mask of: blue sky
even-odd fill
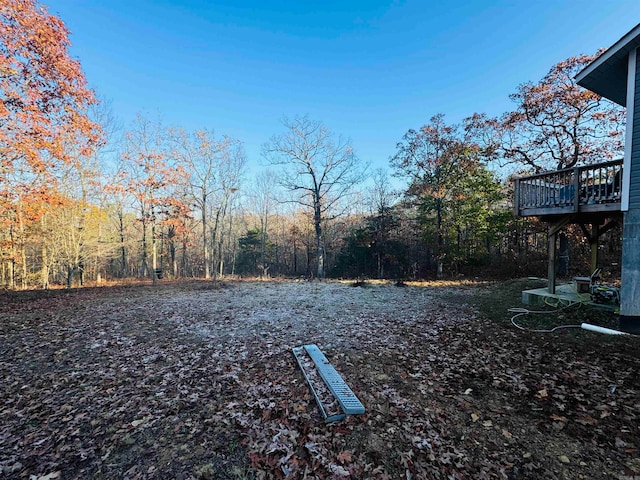
[[[570,56],[607,47],[640,22],[640,2],[636,0],[528,1],[377,1],[255,1],[45,0],[50,12],[60,16],[71,30],[72,54],[80,60],[88,80],[100,96],[111,100],[114,112],[126,126],[140,111],[154,116],[158,110],[166,124],[192,129],[208,128],[243,140],[251,165],[260,164],[260,146],[273,135],[282,132],[281,117],[306,114],[351,139],[357,153],[375,167],[386,167],[398,141],[409,128],[418,128],[436,113],[444,113],[448,122],[457,122],[477,111],[497,116],[513,107],[508,97],[520,83],[539,80],[553,64]]]

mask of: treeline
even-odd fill
[[[366,159],[360,159],[350,142],[309,117],[283,118],[281,131],[263,144],[262,157],[270,166],[259,172],[249,172],[241,140],[217,134],[212,130],[187,131],[141,115],[123,130],[111,110],[88,89],[78,63],[68,56],[65,24],[32,2],[9,1],[2,13],[0,77],[0,286],[7,288],[47,288],[52,284],[74,285],[130,278],[219,278],[223,276],[356,277],[407,279],[464,275],[483,276],[545,275],[546,271],[546,227],[535,220],[513,217],[509,176],[608,160],[622,153],[623,111],[575,84],[572,77],[596,56],[577,56],[555,65],[541,81],[521,85],[512,96],[514,110],[496,119],[475,113],[459,124],[449,124],[441,113],[403,136],[390,160],[390,170],[367,171]],[[567,227],[573,271],[584,274],[589,264],[589,247],[580,230]],[[615,264],[619,256],[619,229],[611,229],[602,261]]]

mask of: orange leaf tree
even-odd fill
[[[15,221],[19,217],[16,213],[35,190],[43,201],[47,202],[47,189],[52,187],[58,165],[69,163],[74,155],[86,155],[99,143],[101,135],[99,126],[90,120],[87,114],[87,107],[96,102],[93,92],[88,86],[78,61],[69,55],[69,31],[59,18],[48,13],[45,7],[32,0],[3,0],[0,4],[0,217],[3,221],[1,235],[13,240],[15,249]]]
[[[476,115],[470,119],[470,125],[487,135],[488,150],[504,164],[513,163],[534,171],[568,168],[578,164],[588,164],[609,160],[623,153],[623,134],[624,110],[611,102],[577,85],[573,77],[597,57],[598,53],[594,55],[580,55],[566,59],[553,66],[545,76],[537,83],[530,82],[522,84],[510,98],[516,103],[516,109],[505,114],[500,118],[488,118],[482,115]]]
[[[484,163],[479,145],[456,125],[446,124],[443,114],[437,114],[418,130],[409,130],[397,145],[397,151],[390,161],[398,176],[407,178],[410,182],[405,195],[410,204],[415,206],[426,245],[435,262],[437,278],[443,278],[445,263],[457,269],[457,264],[471,259],[469,254],[478,243],[489,240],[493,236],[492,225],[497,223],[498,216],[493,206],[501,200],[499,184]]]
[[[0,154],[3,168],[10,168],[14,160],[25,158],[32,168],[43,171],[53,159],[69,161],[66,143],[73,140],[84,149],[90,148],[99,138],[99,128],[87,117],[87,106],[95,102],[94,94],[88,87],[79,62],[69,55],[69,31],[60,19],[49,14],[44,7],[31,0],[3,0],[0,9]]]
[[[157,239],[163,227],[167,226],[167,220],[176,228],[178,219],[187,220],[190,209],[173,186],[182,184],[186,173],[183,168],[172,164],[167,143],[167,132],[159,120],[154,122],[139,114],[129,131],[125,132],[125,148],[122,154],[122,175],[123,188],[133,202],[134,208],[138,212],[141,231],[141,273],[144,277],[149,274],[148,255],[148,232],[151,236],[152,272],[151,276],[155,286],[159,273],[157,253]]]

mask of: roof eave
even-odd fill
[[[575,76],[576,82],[580,85],[614,102],[624,106],[626,102],[626,60],[628,52],[640,46],[640,24],[638,24],[607,50]]]

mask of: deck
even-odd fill
[[[616,212],[620,212],[621,203],[622,171],[622,159],[608,162],[576,167],[517,178],[514,187],[514,203],[515,215],[523,217],[532,216],[542,217],[582,213],[599,215]]]

